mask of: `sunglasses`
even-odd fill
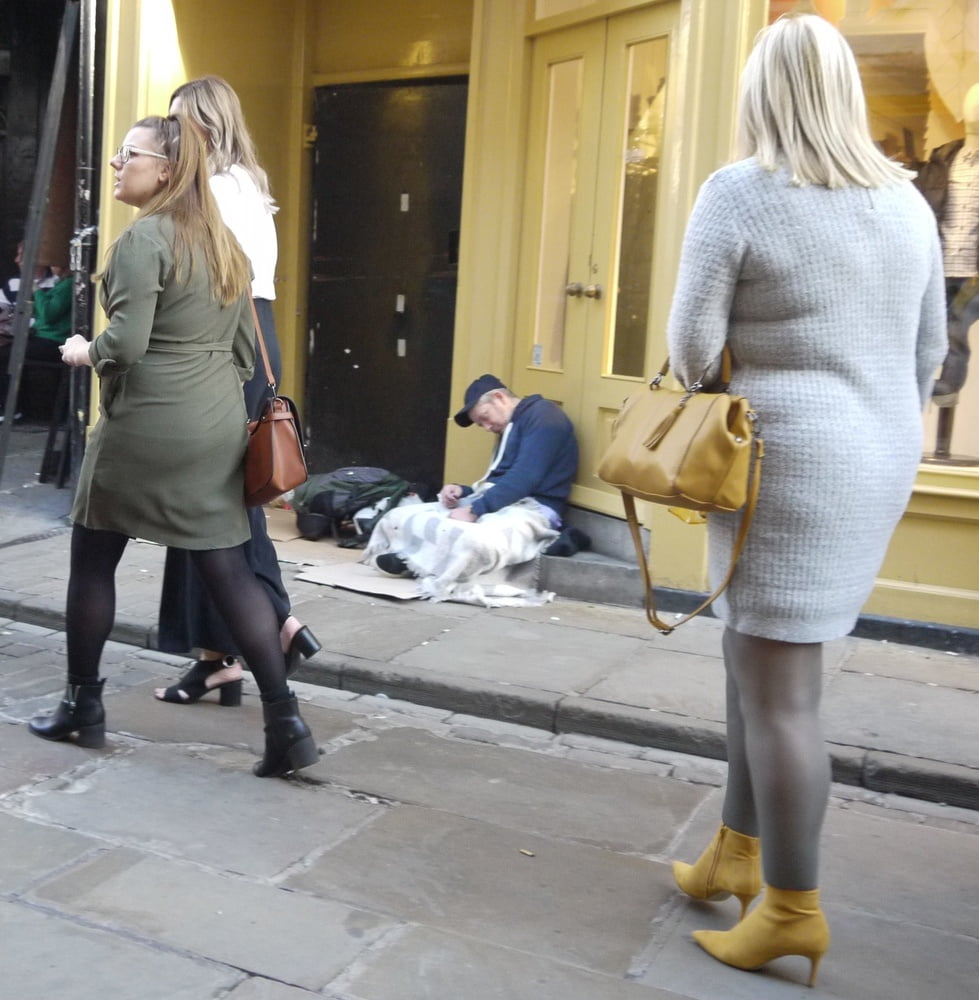
[[[133,155],[143,155],[163,159],[169,159],[165,154],[143,149],[132,145],[122,145],[116,152],[114,158],[122,164],[126,164],[130,160]]]

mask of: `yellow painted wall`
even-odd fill
[[[405,76],[464,71],[469,61],[473,7],[473,0],[416,0],[392,3],[388,0],[317,0],[311,42],[312,71],[316,77],[327,77],[333,82],[345,79],[383,79],[392,75]]]

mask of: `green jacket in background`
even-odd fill
[[[73,282],[71,274],[67,274],[58,280],[56,284],[49,288],[39,288],[34,293],[34,321],[33,336],[53,341],[59,344],[64,343],[72,331],[72,298]]]

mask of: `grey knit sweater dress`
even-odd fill
[[[803,644],[824,641],[849,633],[874,584],[890,538],[909,500],[923,446],[921,414],[936,370],[946,353],[945,306],[940,246],[933,214],[910,182],[880,189],[790,186],[786,171],[768,172],[750,158],[720,169],[702,187],[688,225],[668,329],[671,366],[684,384],[716,375],[725,341],[733,353],[732,393],[747,395],[757,413],[765,446],[764,472],[754,524],[729,589],[714,606],[719,618],[740,633]],[[712,581],[725,574],[740,514],[709,517],[709,568]]]

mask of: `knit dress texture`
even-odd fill
[[[110,324],[90,345],[89,354],[100,378],[100,415],[86,448],[71,516],[76,524],[190,549],[222,549],[243,543],[250,534],[243,499],[243,458],[247,435],[242,381],[251,375],[254,363],[254,328],[246,296],[225,308],[212,298],[203,255],[197,254],[190,275],[174,276],[172,220],[164,216],[151,216],[135,221],[118,240],[105,273],[100,294]]]
[[[940,246],[933,214],[909,181],[880,189],[791,186],[786,171],[768,172],[751,158],[720,169],[702,187],[687,228],[668,330],[671,366],[684,384],[716,376],[725,341],[733,355],[732,393],[746,395],[757,413],[765,450],[761,489],[753,525],[730,586],[714,606],[717,616],[740,633],[793,642],[822,642],[849,633],[873,586],[890,538],[907,505],[923,451],[921,412],[946,349],[944,285]],[[714,582],[724,579],[741,514],[709,516],[709,573]]]

